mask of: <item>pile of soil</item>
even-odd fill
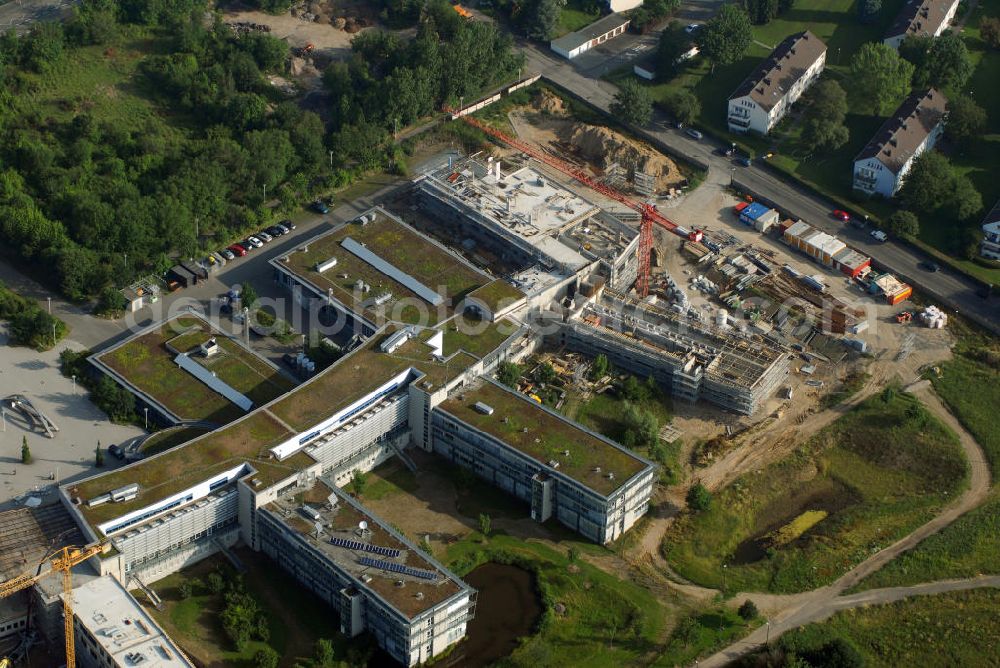
[[[605,170],[614,162],[628,172],[628,178],[632,180],[636,171],[656,176],[656,191],[662,192],[678,186],[685,180],[675,163],[665,156],[652,148],[605,127],[577,123],[569,126],[566,140],[581,157]]]
[[[556,115],[565,115],[567,112],[563,100],[542,87],[539,91],[534,101],[535,108],[544,113]]]

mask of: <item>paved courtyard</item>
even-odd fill
[[[66,348],[79,349],[84,348],[70,338],[60,343],[55,350],[39,353],[29,348],[8,346],[6,325],[0,325],[0,399],[16,393],[24,395],[60,429],[50,439],[44,431],[30,424],[20,413],[12,412],[6,402],[0,435],[0,511],[21,506],[15,498],[36,490],[43,504],[57,502],[55,487],[57,483],[88,477],[98,471],[95,466],[95,447],[99,440],[104,447],[141,434],[142,430],[132,426],[111,424],[104,413],[91,404],[85,389],[74,384],[72,379],[63,377],[59,370],[58,352]],[[21,464],[21,444],[25,435],[34,461],[28,465]],[[120,466],[120,461],[106,455],[104,470]]]

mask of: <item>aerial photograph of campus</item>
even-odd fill
[[[0,0],[0,668],[689,668],[1000,668],[1000,0]]]

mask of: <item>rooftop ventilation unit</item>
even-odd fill
[[[109,494],[112,502],[119,503],[129,501],[136,498],[139,490],[139,485],[134,483],[111,491]]]
[[[494,408],[482,402],[476,402],[473,407],[476,411],[484,415],[488,416],[494,414]]]
[[[316,272],[322,273],[336,266],[338,262],[337,257],[332,257],[324,261],[316,263]]]

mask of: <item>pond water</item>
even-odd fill
[[[449,666],[475,667],[488,665],[508,655],[517,647],[519,638],[531,634],[543,610],[541,601],[535,588],[533,573],[519,567],[490,562],[477,567],[462,579],[478,591],[475,619],[468,625],[467,638],[442,665]]]

